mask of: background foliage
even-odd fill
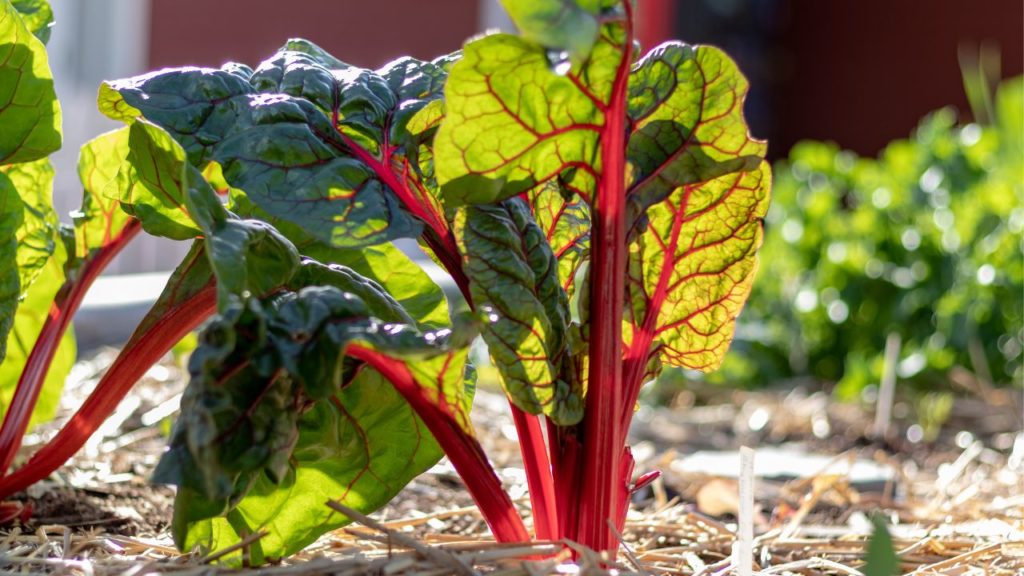
[[[950,372],[963,367],[983,382],[1002,385],[1021,381],[1024,340],[1024,274],[1021,243],[1024,217],[1024,80],[1018,78],[1002,83],[995,93],[993,122],[959,124],[954,109],[941,109],[925,117],[910,138],[892,142],[875,158],[860,157],[832,143],[805,141],[775,166],[775,199],[767,216],[762,265],[749,302],[740,319],[740,330],[721,371],[707,376],[708,381],[755,387],[794,377],[808,377],[838,383],[838,394],[847,398],[880,379],[886,338],[892,332],[902,337],[897,376],[918,389],[948,389]]]

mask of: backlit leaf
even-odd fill
[[[46,51],[42,42],[34,36],[17,10],[8,0],[0,0],[0,127],[0,165],[27,162],[44,158],[61,147],[61,109],[56,97]]]
[[[768,163],[762,163],[758,170],[729,174],[707,182],[680,187],[666,199],[648,209],[648,225],[631,248],[628,266],[625,341],[632,347],[651,348],[665,363],[709,372],[719,365],[732,338],[735,320],[748,296],[756,267],[756,251],[762,240],[762,220],[767,209],[771,175]]]
[[[749,85],[729,56],[717,48],[705,46],[695,47],[676,42],[661,45],[644,56],[630,75],[628,113],[634,127],[628,140],[627,154],[633,170],[633,180],[629,193],[635,217],[648,207],[662,200],[680,186],[707,181],[731,172],[756,169],[766,151],[766,144],[750,136],[743,115],[743,104]]]
[[[11,0],[12,5],[19,12],[23,22],[30,31],[44,44],[48,42],[54,21],[52,10],[47,0]]]

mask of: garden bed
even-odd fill
[[[780,445],[794,455],[785,465],[811,471],[799,478],[757,478],[755,564],[766,574],[858,574],[871,528],[869,515],[882,510],[892,525],[893,543],[905,572],[924,574],[1019,574],[1024,568],[1024,483],[1021,473],[1024,437],[1019,435],[1020,392],[999,391],[996,399],[960,398],[936,443],[911,443],[898,437],[882,444],[866,439],[872,418],[860,407],[832,403],[822,394],[805,394],[800,387],[771,392],[743,393],[709,389],[680,395],[674,408],[641,408],[634,426],[633,441],[639,472],[662,469],[663,477],[636,495],[625,528],[616,568],[622,573],[728,574],[735,535],[736,479],[700,472],[702,459],[726,457],[741,444],[762,449],[762,464],[783,464],[767,448]],[[174,491],[146,483],[164,445],[167,418],[172,418],[185,378],[172,358],[149,371],[111,420],[70,464],[20,497],[32,501],[33,519],[0,535],[0,569],[30,573],[221,572],[214,558],[176,552],[168,532]],[[297,556],[258,571],[269,574],[440,574],[449,573],[560,574],[576,572],[565,546],[547,543],[520,546],[496,545],[453,469],[444,460],[406,488],[402,495],[368,521],[331,533]],[[529,512],[513,425],[500,395],[481,390],[473,414],[486,449],[523,515]],[[81,401],[115,353],[106,349],[75,368],[65,399],[68,408]],[[874,483],[848,473],[852,460],[893,474]],[[589,574],[608,569],[593,552],[580,550],[578,566]],[[58,427],[59,420],[27,438],[25,450],[30,451]]]

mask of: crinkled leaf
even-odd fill
[[[418,237],[422,220],[441,231],[445,226],[435,194],[409,158],[409,150],[417,148],[423,141],[405,130],[406,122],[421,108],[439,97],[446,65],[403,58],[375,72],[346,65],[306,41],[293,40],[253,72],[236,65],[218,69],[175,69],[112,83],[101,90],[100,108],[112,117],[127,120],[139,114],[168,131],[183,146],[192,165],[203,167],[211,160],[222,165],[224,177],[270,215],[297,224],[321,241],[334,246],[365,246],[400,237]]]
[[[503,5],[524,38],[555,51],[566,51],[575,62],[582,61],[590,52],[598,36],[600,25],[599,19],[601,4],[599,0],[502,0]]]
[[[266,529],[269,533],[252,552],[255,563],[289,554],[346,521],[323,505],[329,499],[338,499],[361,510],[370,511],[387,502],[403,485],[438,460],[441,451],[401,396],[378,375],[343,356],[347,344],[354,342],[416,360],[408,366],[434,397],[452,401],[460,414],[469,407],[464,379],[465,352],[445,352],[446,334],[423,334],[408,326],[382,323],[361,299],[333,287],[311,287],[233,306],[205,330],[189,365],[193,377],[183,401],[182,415],[172,439],[172,447],[158,466],[156,480],[180,485],[174,525],[175,539],[185,549],[198,545],[215,551],[230,546],[252,531]],[[365,294],[374,287],[355,277],[349,288]],[[309,280],[321,279],[324,271],[313,266]],[[378,299],[373,308],[396,306]],[[401,317],[399,310],[383,311]]]
[[[756,169],[766,151],[766,143],[750,137],[743,115],[743,104],[749,85],[731,59],[717,47],[691,46],[675,42],[663,44],[643,57],[631,73],[628,91],[628,114],[633,126],[626,149],[634,177],[629,194],[634,218],[649,206],[661,201],[680,186],[707,181],[732,172]]]
[[[756,267],[756,251],[762,240],[762,220],[767,210],[771,176],[769,165],[763,161],[758,170],[725,175],[705,183],[683,186],[648,211],[649,224],[630,249],[626,290],[627,301],[624,340],[635,345],[646,337],[667,364],[708,371],[719,365],[732,338],[735,320],[749,294]]]
[[[0,127],[0,165],[27,162],[44,158],[61,147],[61,110],[57,100],[45,48],[42,42],[34,36],[18,11],[8,0],[0,0]]]
[[[294,246],[270,225],[256,220],[225,219],[209,231],[207,238],[207,250],[217,277],[218,299],[222,308],[231,295],[239,296],[266,294],[283,285],[293,276],[299,265],[299,256]]]
[[[292,468],[280,484],[274,484],[267,475],[260,476],[248,494],[233,511],[236,517],[203,519],[190,524],[187,532],[180,541],[182,549],[222,550],[241,541],[243,535],[262,529],[268,532],[250,550],[250,561],[257,564],[294,553],[309,545],[323,534],[347,524],[349,520],[325,505],[326,501],[338,501],[355,509],[368,512],[381,507],[397,494],[406,484],[438,461],[442,453],[422,422],[390,384],[374,371],[364,368],[336,397],[336,401],[318,403],[299,420],[299,440],[294,448]],[[239,551],[225,558],[225,562],[238,563],[240,559]]]
[[[591,223],[589,208],[583,200],[577,196],[569,194],[562,195],[554,183],[550,183],[546,186],[537,188],[529,193],[530,206],[537,224],[542,230],[558,262],[558,278],[570,299],[575,291],[575,277],[580,267],[589,256]]]
[[[85,190],[80,210],[72,214],[75,225],[76,247],[76,259],[86,258],[90,252],[106,245],[129,223],[130,217],[119,208],[117,189],[113,186],[128,152],[129,129],[123,128],[99,136],[86,143],[80,150],[77,172]]]
[[[470,281],[470,290],[477,309],[485,318],[483,337],[498,368],[504,388],[516,405],[531,413],[543,413],[560,425],[574,424],[582,417],[582,399],[579,389],[563,379],[560,370],[567,347],[567,331],[570,320],[567,296],[559,281],[557,261],[542,231],[533,220],[526,203],[519,199],[509,199],[498,204],[469,206],[459,210],[455,222],[460,249],[464,255],[464,270]]]
[[[336,264],[323,264],[314,260],[305,260],[295,275],[288,283],[289,287],[296,289],[306,286],[331,286],[355,296],[366,305],[367,312],[377,319],[389,322],[408,324],[416,324],[413,319],[395,298],[376,282],[359,274],[351,268]]]
[[[28,29],[44,44],[48,42],[54,21],[52,10],[47,0],[11,0],[13,7],[20,13],[22,20]]]
[[[52,257],[48,260],[33,284],[28,289],[13,318],[13,327],[6,337],[7,345],[6,355],[0,365],[0,413],[4,413],[9,405],[28,358],[50,311],[53,300],[64,282],[64,264],[67,256],[64,244],[57,243]],[[62,338],[49,369],[30,422],[37,423],[46,421],[53,417],[58,407],[63,383],[76,359],[76,347],[73,331],[68,329]]]
[[[327,245],[306,233],[301,227],[268,215],[250,202],[242,191],[231,188],[217,176],[215,162],[206,172],[212,186],[223,190],[230,195],[230,207],[232,212],[246,218],[253,218],[268,222],[293,243],[301,255],[326,264],[340,264],[381,285],[403,308],[421,329],[435,329],[450,324],[448,305],[444,292],[417,263],[390,242],[362,248],[341,248]]]

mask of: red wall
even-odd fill
[[[376,67],[396,57],[407,54],[427,59],[460,48],[465,39],[478,31],[478,0],[472,0],[268,0],[153,0],[151,10],[149,67],[154,68],[188,65],[218,66],[226,61],[239,61],[254,67],[268,57],[290,37],[303,37],[316,43],[336,57],[353,65]]]
[[[957,55],[958,45],[989,41],[1001,47],[1003,77],[1019,75],[1024,69],[1024,3],[1020,0],[864,0],[852,1],[792,0],[788,4],[788,23],[782,40],[787,52],[782,87],[776,95],[774,107],[778,138],[771,143],[775,153],[785,153],[794,141],[804,138],[831,140],[862,153],[874,153],[890,140],[907,136],[923,115],[942,106],[954,105],[969,117]]]

